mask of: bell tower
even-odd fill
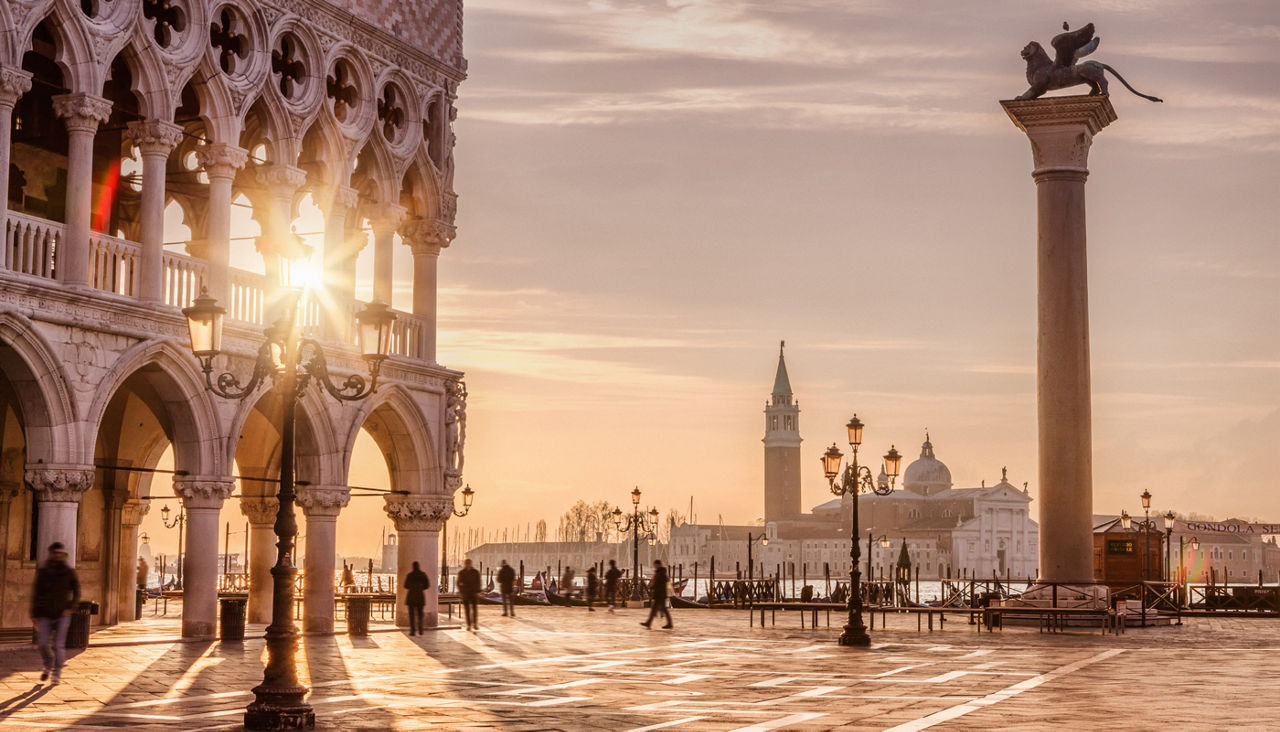
[[[784,353],[785,341],[781,341],[778,365],[771,396],[765,407],[766,431],[763,439],[765,456],[765,522],[797,519],[801,515],[800,451],[802,439],[799,434],[798,423],[799,405],[794,399],[785,364]]]

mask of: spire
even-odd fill
[[[783,351],[785,347],[785,341],[781,341],[780,345],[778,366],[772,393],[774,404],[780,403],[779,398],[782,397],[782,403],[789,402],[792,395],[792,391],[787,373]]]
[[[934,458],[933,444],[931,443],[927,427],[926,432],[925,441],[923,442],[920,457],[923,458]]]

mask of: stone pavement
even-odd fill
[[[801,630],[796,614],[779,615],[777,626],[749,628],[745,612],[677,610],[672,632],[640,628],[645,611],[633,609],[611,613],[573,608],[521,608],[518,618],[503,618],[495,608],[481,607],[481,631],[441,630],[413,638],[383,626],[366,638],[310,635],[297,655],[302,676],[312,689],[310,700],[322,729],[501,728],[505,729],[714,730],[829,729],[1045,729],[1050,727],[1118,729],[1280,727],[1280,702],[1273,690],[1280,675],[1280,621],[1263,619],[1190,619],[1181,627],[1134,629],[1119,637],[1082,631],[1049,635],[1025,628],[978,634],[962,620],[948,622],[946,631],[918,632],[911,616],[890,616],[887,630],[878,621],[872,649],[848,649],[835,646],[839,618],[832,615],[832,627]],[[70,728],[236,729],[261,673],[264,645],[259,636],[240,643],[175,642],[175,618],[149,618],[94,634],[91,647],[70,659],[59,687],[39,684],[39,658],[30,648],[0,650],[0,727],[36,730]]]

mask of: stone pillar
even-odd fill
[[[179,478],[174,480],[174,492],[182,499],[187,515],[185,528],[186,534],[183,580],[182,637],[214,638],[217,634],[218,604],[217,600],[219,512],[225,499],[233,492],[234,482],[230,480]]]
[[[326,280],[331,284],[332,296],[338,307],[324,310],[330,319],[327,328],[327,335],[339,340],[351,338],[353,325],[348,307],[355,299],[355,278],[356,258],[364,245],[363,237],[358,240],[348,235],[348,217],[354,217],[359,197],[356,189],[346,186],[339,186],[332,191],[332,197],[325,223],[325,235],[324,250]]]
[[[1037,185],[1038,345],[1037,383],[1039,456],[1040,580],[1046,582],[1093,583],[1090,359],[1089,355],[1085,204],[1085,183],[1088,175],[1087,158],[1093,136],[1117,118],[1108,96],[1061,97],[1000,102],[1010,117],[1030,138],[1034,161],[1033,178]]]
[[[138,529],[143,518],[150,510],[150,501],[140,500],[129,500],[124,503],[121,511],[122,525],[119,559],[119,576],[117,600],[120,621],[137,620],[135,597],[137,587]]]
[[[398,537],[397,560],[397,594],[396,625],[408,626],[409,622],[405,603],[404,580],[415,560],[430,579],[431,589],[425,594],[424,623],[432,628],[438,624],[439,564],[439,533],[446,517],[452,510],[452,499],[448,496],[412,496],[388,495],[384,498],[386,511],[395,524]]]
[[[139,240],[141,251],[139,297],[146,302],[159,303],[164,299],[162,260],[164,238],[164,213],[166,194],[167,161],[171,152],[182,140],[183,128],[173,123],[157,119],[128,122],[128,137],[139,148],[143,165],[143,176],[140,207],[140,229]]]
[[[374,234],[374,244],[375,250],[373,299],[381,301],[389,305],[393,303],[394,264],[393,259],[393,238],[407,213],[404,207],[393,204],[380,204],[370,209],[369,218]]]
[[[257,183],[267,192],[269,199],[268,209],[264,218],[263,235],[256,240],[257,251],[263,256],[267,281],[271,284],[289,285],[288,271],[282,267],[282,259],[286,264],[303,258],[294,239],[291,228],[294,198],[297,191],[306,181],[306,173],[302,169],[285,165],[263,165],[256,170]],[[268,323],[275,319],[269,314]]]
[[[0,70],[0,149],[3,153],[5,164],[0,165],[0,227],[6,226],[9,179],[9,164],[12,146],[11,135],[13,110],[16,103],[31,87],[31,74],[16,67],[2,66]]]
[[[406,222],[402,229],[402,236],[411,249],[414,260],[413,299],[413,313],[426,321],[423,330],[423,359],[429,363],[436,363],[437,297],[437,265],[441,250],[449,245],[457,231],[454,227],[442,221],[417,218]]]
[[[208,204],[205,241],[203,247],[190,253],[206,260],[208,268],[206,285],[211,295],[226,307],[230,316],[236,315],[232,307],[230,286],[228,276],[230,252],[230,225],[232,198],[232,187],[237,171],[246,165],[248,157],[244,149],[223,143],[216,143],[197,148],[198,159],[209,179]]]
[[[38,502],[37,545],[37,564],[43,564],[48,555],[48,546],[54,542],[62,542],[68,554],[68,564],[74,567],[77,557],[78,509],[81,496],[94,484],[95,472],[91,466],[53,466],[40,464],[26,470],[25,479],[32,489]]]
[[[334,627],[335,587],[336,521],[339,511],[349,503],[350,489],[343,486],[307,486],[298,488],[296,500],[306,516],[304,565],[303,632],[331,633]]]
[[[271,568],[275,565],[278,551],[273,527],[279,505],[277,498],[272,497],[241,497],[240,509],[250,522],[250,545],[247,568],[249,584],[247,616],[247,623],[268,623],[272,622],[273,584]]]
[[[92,208],[93,143],[98,126],[109,119],[112,105],[109,100],[87,93],[56,95],[52,100],[55,113],[64,120],[68,134],[68,157],[64,236],[55,264],[58,280],[66,284],[77,286],[89,286],[89,243]]]

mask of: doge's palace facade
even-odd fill
[[[250,522],[250,621],[270,619],[275,479],[278,475],[280,399],[268,387],[240,402],[214,398],[188,348],[182,309],[205,287],[229,312],[220,366],[247,376],[280,285],[309,250],[293,232],[304,199],[321,212],[327,289],[304,302],[303,330],[322,341],[334,376],[364,372],[353,334],[356,255],[372,240],[374,298],[391,303],[394,247],[409,246],[413,260],[412,311],[397,313],[392,352],[376,395],[360,403],[339,403],[311,388],[298,407],[298,502],[305,516],[304,629],[332,629],[335,519],[350,498],[348,471],[355,435],[364,427],[385,455],[395,492],[384,500],[399,533],[400,566],[439,567],[438,534],[461,478],[465,393],[460,373],[438,364],[435,351],[437,258],[454,237],[452,126],[457,85],[464,79],[461,0],[0,0],[0,139],[4,234],[0,277],[0,626],[24,627],[33,573],[53,540],[67,544],[87,598],[102,604],[101,623],[132,619],[138,528],[152,497],[178,496],[187,508],[184,636],[215,634],[218,508],[234,500]],[[233,207],[249,209],[262,234],[256,241],[261,272],[232,268]],[[171,445],[177,474],[148,473]]]

